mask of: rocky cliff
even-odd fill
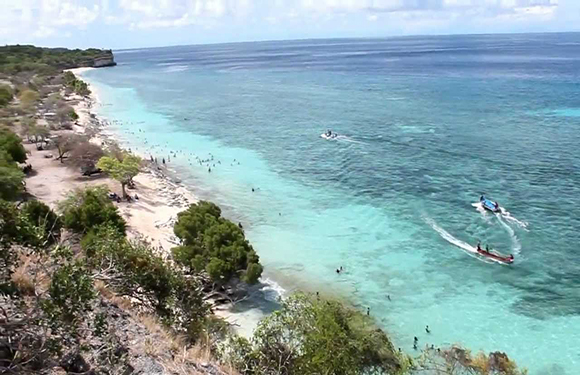
[[[93,67],[97,67],[95,68],[102,67],[115,66],[116,62],[114,61],[114,57],[112,53],[112,51],[109,55],[105,55],[101,57],[98,57],[94,58],[93,63]]]

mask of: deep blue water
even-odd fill
[[[171,150],[179,152],[171,165],[201,197],[219,202],[234,219],[242,221],[266,268],[266,275],[289,289],[307,287],[344,295],[363,310],[370,305],[373,316],[394,335],[397,345],[409,350],[416,334],[423,343],[442,345],[461,342],[474,350],[504,350],[534,374],[575,374],[580,362],[580,253],[578,249],[580,220],[580,34],[526,34],[506,35],[414,37],[390,39],[346,39],[245,43],[116,51],[117,68],[88,71],[85,76],[96,88],[102,104],[98,112],[113,122],[112,128],[127,144],[145,155],[165,156]],[[517,258],[512,267],[486,262],[471,254],[477,241]],[[481,212],[474,204],[483,191],[508,210],[501,216]],[[340,135],[339,140],[326,141],[319,134],[330,128]],[[212,156],[211,174],[195,160]],[[333,271],[340,265],[346,269],[340,276]],[[426,323],[433,329],[430,335],[423,333]]]

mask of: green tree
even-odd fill
[[[24,163],[27,159],[26,152],[22,144],[21,140],[16,134],[9,130],[5,128],[0,127],[0,151],[4,151],[13,161],[20,163]]]
[[[1,107],[5,106],[11,102],[13,98],[13,94],[12,89],[8,86],[4,85],[0,85],[0,107]]]
[[[79,233],[86,233],[98,226],[103,225],[108,225],[114,228],[121,234],[125,235],[126,224],[124,220],[119,214],[116,207],[108,198],[108,189],[104,186],[99,186],[80,190],[76,190],[69,194],[67,198],[59,204],[59,210],[63,213],[64,226]]]
[[[381,331],[376,329],[370,321],[359,313],[348,309],[338,302],[316,299],[303,294],[297,294],[284,300],[281,309],[264,318],[259,324],[253,335],[251,342],[244,339],[236,339],[222,347],[222,355],[225,360],[234,364],[242,374],[318,374],[354,375],[363,374],[397,374],[401,368],[400,359],[388,337]]]
[[[70,86],[74,85],[74,83],[76,80],[76,76],[70,71],[66,71],[63,75],[65,85]]]
[[[36,228],[35,232],[36,242],[37,244],[42,246],[47,244],[56,242],[60,234],[60,230],[62,226],[61,218],[45,204],[36,200],[31,200],[22,205],[20,211],[21,217],[28,221],[33,228]]]
[[[21,169],[12,161],[10,156],[4,151],[0,149],[0,199],[13,200],[22,192],[24,187],[23,182],[25,176]]]
[[[127,196],[125,188],[139,172],[141,159],[135,155],[125,154],[122,160],[114,157],[106,156],[101,158],[97,164],[98,167],[113,178],[121,183],[123,197]]]
[[[214,203],[203,201],[192,205],[187,210],[179,213],[177,222],[174,227],[174,232],[183,244],[171,250],[177,263],[187,267],[193,272],[206,271],[214,282],[225,283],[235,276],[239,276],[249,283],[255,283],[261,275],[262,267],[259,263],[259,259],[253,248],[245,238],[244,232],[236,225],[230,221],[221,217],[221,210]]]
[[[26,90],[22,91],[19,96],[20,101],[23,108],[29,109],[33,107],[38,101],[39,99],[39,93],[33,90],[27,89]]]

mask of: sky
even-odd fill
[[[55,47],[84,48],[93,47],[114,49],[263,40],[350,37],[384,37],[405,35],[580,31],[580,0],[94,0],[0,0],[0,44],[32,44]]]

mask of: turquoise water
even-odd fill
[[[161,160],[172,152],[170,166],[202,198],[218,202],[229,216],[243,223],[266,268],[265,275],[287,289],[306,288],[343,296],[364,311],[368,305],[377,321],[394,336],[397,345],[412,352],[413,335],[419,337],[420,345],[461,343],[475,350],[503,350],[534,374],[575,374],[580,363],[579,224],[580,58],[580,34],[543,35],[424,37],[377,40],[333,40],[254,43],[180,47],[116,52],[117,68],[88,71],[85,76],[97,89],[102,102],[96,111],[111,122],[110,128],[128,147]],[[478,240],[516,258],[514,265],[506,266],[480,259],[472,251]],[[475,204],[483,191],[507,210],[501,216],[484,212]],[[324,140],[319,134],[330,128],[340,135],[337,140]],[[341,265],[344,273],[334,272]]]

